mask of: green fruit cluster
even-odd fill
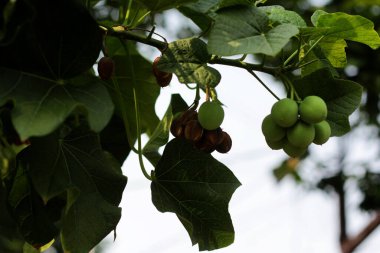
[[[326,104],[323,99],[317,96],[309,96],[304,98],[299,104],[294,100],[287,98],[278,101],[272,106],[271,113],[265,117],[262,123],[262,131],[269,147],[275,150],[283,149],[285,153],[292,157],[298,157],[304,154],[310,144],[314,143],[320,145],[326,143],[331,135],[331,129],[329,124],[326,120],[328,111]]]

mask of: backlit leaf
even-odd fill
[[[193,244],[199,244],[199,250],[212,250],[228,246],[234,241],[234,230],[228,209],[228,205],[234,191],[240,186],[240,182],[226,166],[214,159],[211,155],[198,150],[190,143],[183,139],[176,138],[167,144],[162,157],[156,167],[154,174],[154,178],[151,185],[152,195],[152,200],[157,209],[162,212],[171,212],[175,213],[190,235]]]

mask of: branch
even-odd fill
[[[126,29],[122,26],[119,26],[111,28],[107,27],[102,28],[106,30],[107,36],[116,37],[123,40],[129,40],[134,41],[155,47],[161,51],[164,51],[167,47],[167,42],[162,41],[155,39],[150,36],[143,35]],[[217,57],[214,57],[207,63],[214,64],[226,65],[235,67],[242,68],[248,71],[258,71],[267,73],[273,75],[277,76],[280,69],[279,67],[274,67],[264,66],[261,64],[256,64],[248,63],[238,60],[221,58]]]
[[[375,217],[369,222],[367,226],[363,228],[361,232],[360,232],[354,237],[344,240],[346,241],[341,242],[341,245],[342,253],[351,253],[369,236],[380,224],[380,211],[377,211]]]
[[[118,27],[111,28],[107,27],[106,30],[107,36],[116,37],[123,40],[129,40],[139,42],[144,44],[149,45],[158,49],[163,52],[167,47],[167,42],[162,41],[155,39],[150,36],[143,35],[129,30],[127,30],[121,26],[116,26]]]
[[[207,63],[213,64],[217,64],[231,66],[235,67],[242,68],[250,72],[252,71],[256,71],[263,72],[276,76],[278,75],[280,68],[278,67],[274,67],[264,66],[261,64],[254,64],[245,62],[238,60],[214,57]]]

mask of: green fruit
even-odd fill
[[[331,128],[328,122],[327,121],[323,121],[314,125],[315,131],[315,137],[313,141],[316,144],[321,145],[327,142],[331,135]]]
[[[222,107],[219,102],[214,101],[210,102],[211,101],[205,101],[200,107],[198,111],[198,120],[202,127],[207,130],[212,130],[216,129],[222,124],[224,117],[224,111]]]
[[[275,142],[281,140],[286,134],[286,130],[275,123],[272,117],[272,115],[267,115],[264,119],[261,126],[262,130],[262,132],[267,140],[271,142]]]
[[[328,110],[326,104],[323,99],[317,96],[307,96],[301,103],[299,107],[300,118],[304,121],[310,124],[313,124],[318,123],[326,119]]]
[[[302,148],[306,148],[313,142],[315,135],[315,130],[313,125],[308,124],[301,121],[298,121],[294,126],[288,129],[287,134],[287,138],[290,144],[296,147]]]
[[[282,149],[287,141],[286,138],[284,138],[278,141],[271,141],[267,139],[266,140],[267,145],[272,149],[274,150],[278,150]]]
[[[303,148],[297,147],[288,142],[286,142],[283,147],[284,152],[291,157],[299,157],[303,155],[306,152],[307,148]]]
[[[276,124],[282,127],[290,127],[295,124],[298,118],[298,105],[294,100],[287,98],[286,98],[276,102],[272,107],[271,112],[272,117]]]

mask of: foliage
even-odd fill
[[[266,1],[238,0],[163,0],[109,1],[100,4],[96,1],[58,0],[17,0],[0,4],[0,173],[0,252],[30,252],[48,247],[54,239],[61,242],[64,251],[74,253],[88,252],[116,227],[121,216],[119,205],[127,180],[120,167],[131,151],[139,156],[140,166],[145,177],[151,181],[152,200],[159,212],[174,212],[187,231],[193,244],[198,244],[200,250],[213,250],[230,245],[234,240],[234,230],[228,207],[232,195],[240,183],[231,170],[204,151],[183,138],[169,139],[170,124],[178,114],[188,110],[196,110],[200,101],[200,92],[205,92],[206,100],[224,104],[218,98],[216,89],[223,89],[222,76],[211,64],[220,64],[245,69],[279,99],[256,75],[256,71],[268,73],[281,80],[289,98],[299,103],[308,95],[317,95],[326,102],[328,111],[327,120],[334,136],[345,135],[350,129],[348,118],[361,103],[362,85],[339,76],[339,68],[345,67],[347,41],[355,41],[375,49],[380,46],[380,39],[371,21],[363,17],[340,12],[332,13],[317,11],[305,21],[298,13],[279,6],[262,5]],[[174,95],[164,117],[160,120],[153,109],[161,89],[152,70],[152,61],[144,58],[138,50],[138,42],[160,49],[162,54],[157,66],[160,71],[175,74],[184,87],[194,83],[194,104],[188,107],[179,94]],[[154,23],[154,15],[168,9],[177,9],[196,23],[203,32],[198,36],[170,42],[154,39],[154,28],[149,27],[147,34],[141,32],[149,22]],[[116,66],[102,80],[94,70],[99,55],[110,57]],[[99,18],[98,8],[117,9],[119,14],[116,19],[110,16]],[[287,162],[277,173],[282,177],[289,171],[298,176]],[[155,168],[150,175],[145,169],[142,156],[147,158]],[[268,60],[256,65],[244,60],[248,56]],[[141,134],[149,136],[147,144],[142,148]],[[165,149],[161,155],[159,150],[163,145]],[[238,56],[236,60],[224,56]]]

